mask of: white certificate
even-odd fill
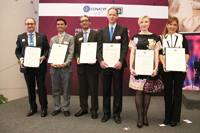
[[[119,61],[120,55],[121,44],[119,43],[103,43],[103,57],[104,61],[109,65],[106,67],[114,67],[115,64]]]
[[[166,68],[167,71],[182,71],[182,72],[184,71],[185,73],[186,69],[186,63],[185,52],[185,48],[166,48],[165,58]]]
[[[58,44],[54,43],[52,46],[50,55],[48,61],[48,63],[59,64],[63,64],[64,62],[64,58],[65,60],[66,53],[68,46],[69,45]]]
[[[25,49],[24,64],[25,67],[39,67],[40,63],[41,49],[42,48],[36,47],[28,47],[28,45]]]
[[[154,50],[137,50],[136,48],[135,57],[135,71],[137,75],[151,75],[153,70],[154,62]]]
[[[95,63],[96,61],[96,56],[97,46],[97,42],[89,42],[87,43],[81,43],[80,59],[80,63]]]

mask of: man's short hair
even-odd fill
[[[110,10],[113,9],[117,12],[117,16],[118,14],[118,9],[116,8],[112,7],[108,9],[108,14]]]
[[[34,18],[30,17],[29,17],[25,19],[25,23],[26,25],[26,20],[29,19],[30,19],[34,20],[34,24],[36,24],[36,22]]]
[[[81,22],[81,18],[83,17],[87,17],[90,23],[90,19],[89,16],[85,15],[82,15],[82,17],[81,15],[79,19]]]
[[[59,21],[63,21],[65,25],[67,24],[66,20],[65,20],[61,18],[57,19],[56,23]]]

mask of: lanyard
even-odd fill
[[[32,41],[31,40],[28,34],[27,35],[28,39],[31,45],[35,45],[32,43],[34,42],[35,34],[34,35]]]

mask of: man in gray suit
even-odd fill
[[[54,108],[55,110],[53,111],[52,116],[54,116],[61,112],[61,103],[60,99],[61,87],[61,81],[62,81],[64,93],[63,94],[64,103],[63,104],[64,115],[67,116],[71,115],[70,114],[69,110],[70,100],[70,87],[72,68],[72,61],[74,53],[74,37],[66,33],[65,30],[67,26],[67,24],[65,20],[63,19],[57,19],[57,25],[58,35],[55,36],[51,38],[50,43],[50,50],[51,50],[53,43],[59,44],[68,45],[68,48],[66,54],[65,59],[63,64],[51,64],[50,71],[52,83],[52,89],[54,104]]]

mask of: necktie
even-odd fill
[[[84,42],[87,42],[87,32],[84,32]]]
[[[33,34],[29,34],[30,42],[30,46],[34,46]]]
[[[59,38],[59,44],[63,43],[62,42],[62,35],[60,35]]]
[[[111,27],[110,32],[110,41],[112,41],[113,33],[113,27]]]

